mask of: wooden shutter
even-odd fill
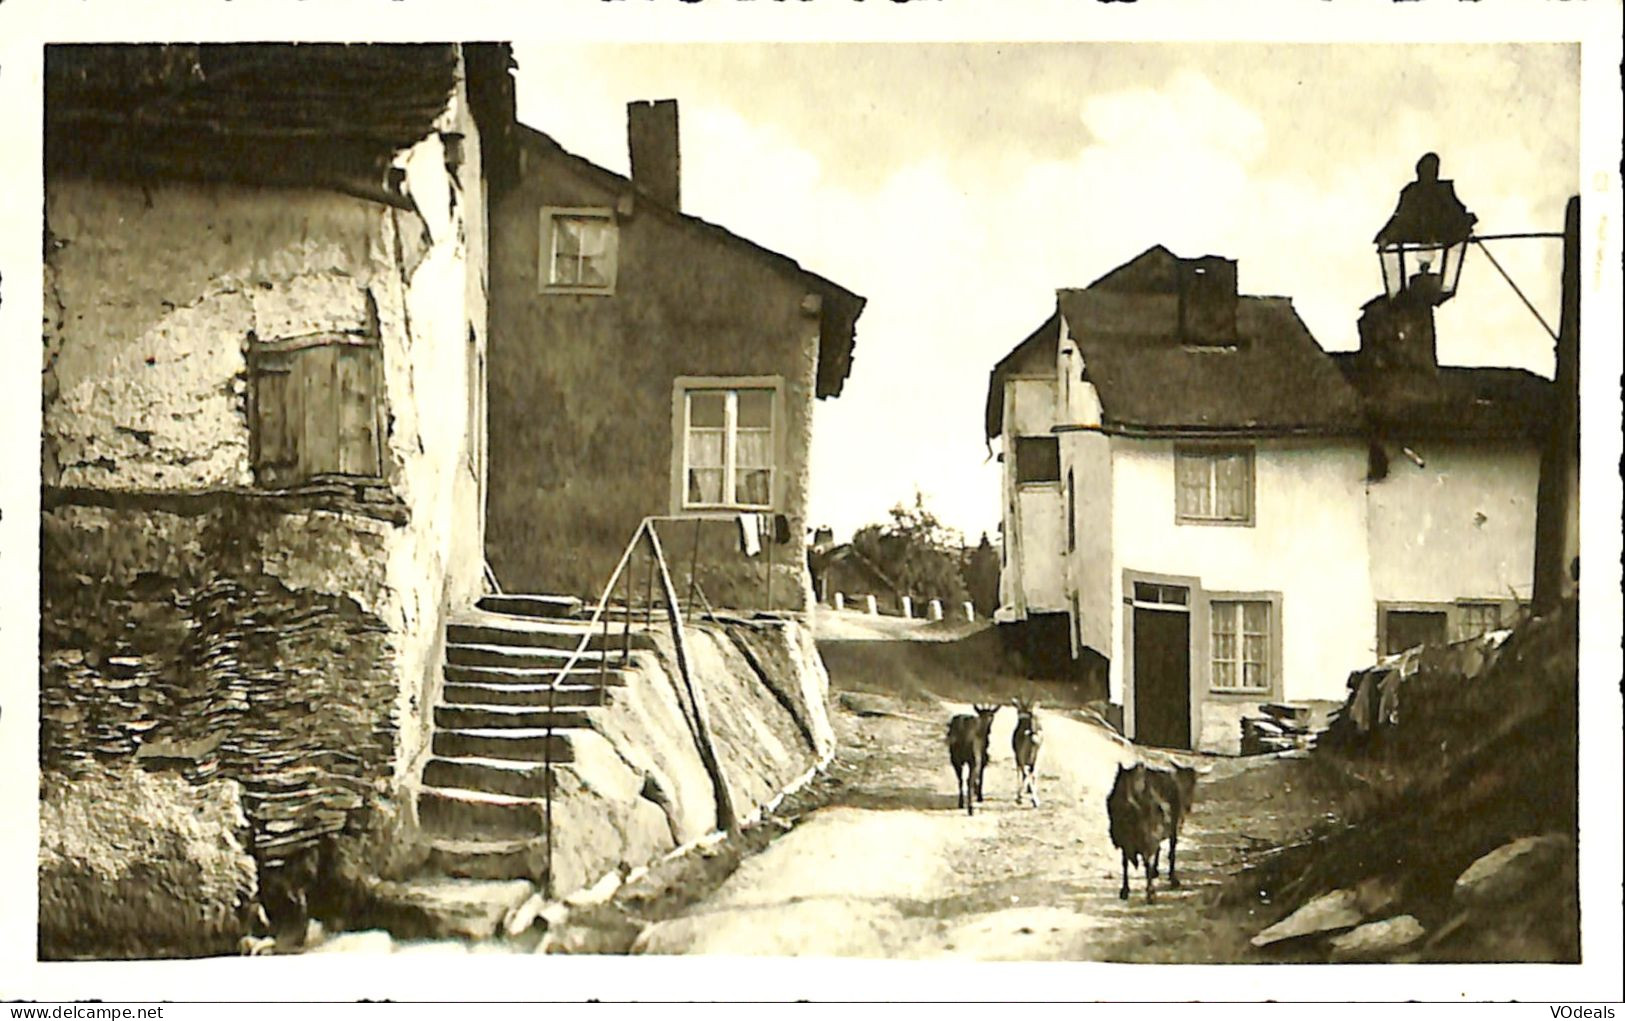
[[[378,349],[373,346],[330,342],[289,349],[256,352],[253,358],[255,472],[260,485],[283,489],[325,474],[375,477],[382,473],[378,394],[381,390]]]

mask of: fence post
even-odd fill
[[[844,595],[838,591],[833,598],[833,606],[837,611],[844,610]]]
[[[876,598],[873,594],[865,596],[866,604],[866,613],[872,616],[878,614],[878,610]]]
[[[913,615],[912,597],[906,595],[901,597],[901,610],[902,616],[906,619],[911,619]]]
[[[931,621],[941,621],[943,618],[943,613],[942,604],[940,599],[932,599],[928,605],[928,616]]]
[[[966,620],[971,621],[976,620],[973,602],[966,601],[963,605],[964,612]]]

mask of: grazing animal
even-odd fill
[[[988,759],[989,736],[998,705],[974,705],[975,714],[958,714],[948,722],[947,739],[950,762],[955,772],[959,807],[964,808],[968,814],[974,814],[974,801],[983,800],[983,779]]]
[[[1187,767],[1177,767],[1173,772],[1149,768],[1141,762],[1131,767],[1119,766],[1113,786],[1107,798],[1110,838],[1121,854],[1123,879],[1118,898],[1126,900],[1129,895],[1128,869],[1131,864],[1143,867],[1146,880],[1146,903],[1154,903],[1154,881],[1159,873],[1160,847],[1163,840],[1170,840],[1170,885],[1176,888],[1180,885],[1174,871],[1178,831],[1194,797],[1196,771]]]
[[[1019,805],[1024,795],[1030,796],[1033,807],[1039,807],[1039,801],[1036,788],[1036,761],[1043,739],[1041,727],[1035,714],[1039,706],[1038,702],[1018,698],[1012,701],[1018,713],[1018,718],[1012,735],[1012,748],[1018,775],[1018,785],[1015,800]]]

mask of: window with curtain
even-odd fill
[[[1254,460],[1252,450],[1244,448],[1211,449],[1203,448],[1175,448],[1176,522],[1183,524],[1232,523],[1250,524],[1253,519],[1254,493]]]
[[[709,508],[772,509],[775,465],[774,417],[775,391],[771,388],[696,388],[684,392],[685,458],[683,469],[683,507],[696,509]]]
[[[543,289],[575,293],[612,293],[616,283],[618,232],[612,212],[607,209],[561,209],[548,207],[543,210],[543,263],[541,274]]]
[[[1214,600],[1210,605],[1211,639],[1211,687],[1221,691],[1267,691],[1271,685],[1272,604],[1262,600]]]

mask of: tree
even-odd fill
[[[984,530],[979,544],[975,547],[966,549],[962,559],[961,572],[968,595],[979,615],[990,616],[997,609],[999,597],[1000,555],[991,543],[988,535]]]
[[[899,503],[890,510],[890,523],[865,525],[853,535],[852,545],[889,576],[901,595],[907,595],[917,603],[938,598],[950,607],[966,600],[966,586],[959,567],[963,541],[959,532],[944,525],[925,505],[923,495],[917,490],[912,507]]]

